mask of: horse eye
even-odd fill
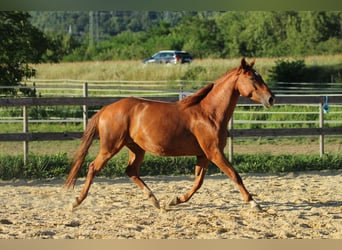
[[[250,77],[250,79],[252,82],[256,81],[256,78],[254,77]]]

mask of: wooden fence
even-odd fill
[[[149,81],[145,80],[126,81],[122,80],[83,80],[61,79],[35,79],[25,81],[19,86],[0,86],[0,91],[9,89],[18,91],[18,95],[21,92],[30,93],[37,97],[82,97],[86,96],[107,97],[117,96],[115,97],[136,96],[141,96],[164,97],[177,96],[181,92],[191,92],[209,83],[209,81],[179,80],[165,80],[157,81],[153,80]],[[279,82],[271,84],[272,91],[277,94],[288,95],[305,95],[309,94],[320,95],[342,95],[342,83],[290,83]]]
[[[85,127],[88,120],[88,106],[103,106],[121,99],[123,97],[88,97],[66,97],[44,98],[0,98],[0,107],[10,107],[19,106],[23,107],[23,114],[22,118],[23,128],[23,133],[0,133],[0,141],[24,141],[24,160],[26,164],[28,161],[29,141],[35,141],[70,140],[81,138],[83,132],[29,132],[29,125],[28,109],[33,106],[56,106],[60,105],[69,106],[83,106],[83,122]],[[342,135],[342,120],[337,121],[341,126],[333,127],[324,127],[324,110],[326,107],[326,96],[312,95],[276,95],[276,101],[277,105],[285,105],[289,104],[302,105],[317,105],[319,112],[319,126],[315,128],[277,128],[255,129],[234,129],[234,120],[231,119],[228,130],[229,133],[228,140],[230,161],[233,161],[233,139],[237,137],[289,136],[319,136],[320,150],[321,157],[324,153],[324,135]],[[342,95],[329,95],[329,104],[342,104]],[[149,97],[147,98],[158,100],[174,102],[179,100],[179,96],[171,97]],[[239,101],[238,105],[250,105],[254,104],[248,99],[241,97]]]

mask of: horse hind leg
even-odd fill
[[[205,174],[207,168],[209,163],[208,159],[203,156],[204,157],[197,157],[197,163],[195,169],[195,179],[194,183],[192,187],[187,193],[180,197],[177,196],[170,200],[166,207],[178,205],[178,204],[187,202],[195,193],[202,186]]]
[[[96,175],[105,165],[108,161],[117,151],[114,153],[109,153],[111,152],[101,150],[94,161],[89,164],[88,171],[84,186],[83,187],[80,193],[79,197],[76,197],[76,202],[72,204],[72,208],[74,208],[80,205],[88,195],[88,192],[92,183],[93,179]]]
[[[132,145],[128,148],[130,149],[129,154],[129,160],[128,165],[126,169],[126,173],[134,183],[136,183],[139,188],[144,191],[144,192],[152,203],[155,208],[160,209],[160,205],[159,202],[153,193],[150,189],[139,176],[139,170],[145,154],[145,151],[142,149],[137,145],[132,146]]]

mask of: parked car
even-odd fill
[[[143,60],[143,63],[169,63],[176,64],[191,63],[193,59],[192,55],[189,53],[185,51],[167,50],[163,51],[160,51],[156,53],[151,57]]]

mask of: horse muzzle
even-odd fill
[[[264,98],[263,97],[262,104],[267,108],[269,108],[273,106],[275,102],[275,98],[272,94],[271,96]]]

